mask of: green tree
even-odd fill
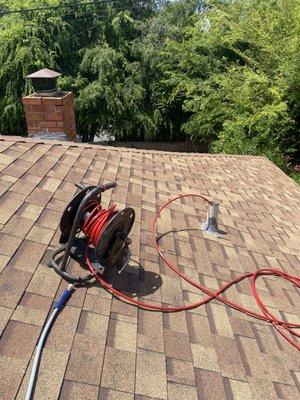
[[[299,8],[297,0],[291,0],[288,4],[282,0],[271,1],[263,0],[235,1],[206,1],[206,9],[194,16],[191,24],[184,30],[184,40],[167,40],[167,45],[161,56],[161,65],[165,78],[162,82],[169,90],[170,99],[181,98],[183,110],[189,113],[189,118],[182,126],[185,132],[191,136],[209,139],[212,143],[212,151],[245,154],[265,154],[284,169],[284,153],[296,153],[299,148],[299,76],[299,68],[295,62],[299,57]]]

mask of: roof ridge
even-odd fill
[[[215,158],[219,157],[226,158],[242,158],[249,159],[247,158],[258,159],[269,159],[265,156],[243,155],[233,154],[211,153],[185,152],[176,152],[161,150],[139,149],[135,148],[107,145],[96,144],[66,141],[61,141],[48,139],[39,139],[31,138],[20,136],[10,136],[0,135],[0,141],[19,142],[26,142],[39,144],[58,145],[69,147],[98,148],[99,150],[103,149],[113,151],[120,151],[130,153],[153,154],[167,154],[176,156],[201,157],[211,157]]]

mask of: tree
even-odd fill
[[[164,84],[171,89],[170,98],[181,98],[183,103],[182,107],[189,115],[187,122],[183,124],[184,131],[191,136],[211,139],[212,151],[243,154],[265,154],[284,169],[284,153],[296,154],[299,147],[299,98],[297,94],[299,87],[299,69],[294,62],[299,56],[297,41],[299,29],[299,7],[296,0],[291,0],[288,4],[282,0],[271,1],[263,0],[252,0],[246,1],[206,1],[206,10],[194,16],[192,24],[185,29],[183,41],[174,40],[168,41],[162,56],[162,62],[165,77]]]
[[[163,103],[157,95],[160,84],[159,79],[162,75],[155,64],[157,53],[167,36],[180,37],[180,23],[174,29],[174,22],[181,20],[182,27],[195,9],[195,2],[183,2],[179,4],[172,4],[165,10],[161,10],[157,13],[153,12],[148,15],[146,19],[135,19],[133,11],[117,12],[110,21],[106,23],[104,33],[94,46],[85,50],[79,73],[74,82],[73,88],[77,91],[78,96],[76,104],[79,126],[82,135],[91,139],[94,133],[103,131],[113,134],[117,139],[138,140],[150,139],[167,140],[177,139],[181,135],[182,113],[181,105],[176,100],[171,104]],[[175,8],[178,14],[172,13]]]

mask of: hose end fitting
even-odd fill
[[[74,286],[73,284],[69,284],[67,289],[64,290],[61,296],[57,302],[56,303],[54,307],[56,309],[60,311],[67,302],[71,296],[73,292],[74,288]]]

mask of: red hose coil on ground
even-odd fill
[[[187,197],[198,197],[208,203],[210,202],[204,197],[196,194],[183,194],[175,197],[164,204],[157,213],[152,223],[152,234],[155,245],[159,255],[168,267],[188,283],[197,288],[208,295],[206,298],[189,305],[166,307],[159,306],[142,301],[137,300],[128,296],[114,288],[101,277],[94,268],[89,258],[88,249],[88,245],[86,248],[86,260],[90,270],[95,277],[103,287],[114,295],[134,305],[147,310],[167,312],[175,312],[193,309],[207,303],[213,299],[216,299],[225,304],[252,317],[271,323],[278,332],[292,345],[300,351],[300,344],[294,339],[289,336],[289,334],[294,336],[300,339],[300,334],[294,330],[300,328],[300,324],[291,323],[279,319],[269,311],[263,302],[256,288],[255,283],[257,278],[264,275],[278,276],[290,282],[300,289],[300,279],[296,277],[279,270],[273,269],[261,269],[251,273],[246,273],[232,280],[214,292],[190,278],[175,267],[162,251],[160,247],[156,236],[157,228],[157,221],[163,210],[176,200]],[[94,208],[86,220],[83,225],[83,231],[89,238],[91,243],[96,246],[107,223],[116,213],[115,209],[116,205],[113,205],[107,210],[103,208],[98,203],[94,203]],[[241,281],[246,278],[251,278],[251,287],[253,295],[263,314],[256,313],[219,295],[233,285]],[[92,206],[89,203],[88,207]]]

